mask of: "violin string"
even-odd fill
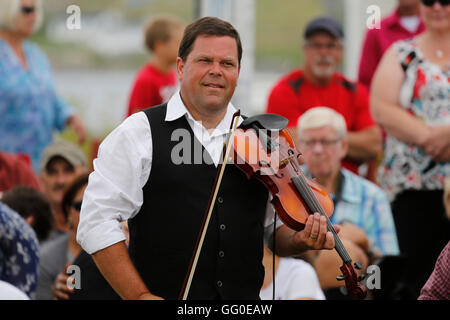
[[[337,251],[345,263],[352,261],[341,241],[336,231],[332,225],[330,220],[324,212],[323,209],[312,191],[308,185],[306,180],[302,174],[301,174],[294,178],[294,179],[300,183],[300,188],[305,192],[301,195],[305,200],[305,201],[313,212],[317,212],[326,217],[327,223],[327,229],[333,234],[335,241],[335,247]]]

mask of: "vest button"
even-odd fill
[[[223,258],[225,254],[224,251],[219,251],[219,257]]]
[[[225,224],[221,224],[220,226],[220,230],[224,231],[226,229],[226,225]]]
[[[223,198],[222,197],[218,197],[217,200],[221,205],[223,202]]]
[[[220,281],[216,281],[218,282],[216,283],[218,287],[222,287],[223,284],[222,281],[218,280]]]

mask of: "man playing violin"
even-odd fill
[[[101,144],[83,201],[77,237],[84,249],[91,254],[105,278],[123,299],[176,299],[182,287],[214,182],[222,151],[235,109],[230,102],[237,84],[242,54],[242,48],[238,32],[228,23],[220,19],[207,17],[195,21],[186,28],[180,45],[177,70],[181,89],[165,104],[136,113],[125,120]],[[254,179],[249,180],[236,166],[228,165],[225,170],[188,297],[190,299],[258,299],[264,276],[262,262],[264,233],[277,226],[276,239],[277,253],[284,256],[298,253],[308,249],[332,249],[335,243],[333,236],[327,229],[325,218],[317,214],[309,217],[304,230],[296,233],[275,219],[268,192],[262,184]],[[128,251],[119,223],[128,219],[130,238]],[[180,143],[187,147],[179,150]]]

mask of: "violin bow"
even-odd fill
[[[183,300],[187,300],[192,281],[196,268],[206,233],[212,213],[225,168],[225,165],[230,153],[233,140],[238,123],[240,114],[240,110],[237,110],[233,115],[232,122],[230,126],[231,133],[229,138],[225,145],[226,147],[222,161],[218,166],[219,167],[216,176],[212,193],[211,193],[206,211],[194,251],[183,286],[180,292],[179,298]]]

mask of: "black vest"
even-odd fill
[[[143,189],[144,201],[140,211],[134,218],[129,220],[130,240],[129,250],[131,258],[150,291],[154,294],[169,299],[177,299],[184,281],[212,189],[217,170],[208,153],[197,139],[184,116],[174,121],[165,121],[167,103],[144,110],[150,124],[153,143],[153,154],[150,177]],[[264,276],[264,269],[262,265],[264,221],[268,192],[262,184],[254,179],[250,180],[234,165],[227,165],[224,174],[191,287],[188,299],[258,299]],[[190,138],[184,141],[189,147],[180,152],[180,140],[172,141],[178,134],[180,128],[189,133]],[[174,149],[176,155],[189,156],[190,163],[174,164],[171,157]],[[201,150],[205,161],[199,164],[194,163],[194,150]],[[192,155],[184,153],[191,151]]]

